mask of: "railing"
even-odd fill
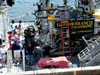
[[[91,44],[80,52],[78,55],[80,61],[84,61],[89,59],[90,57],[94,58],[93,57],[99,53],[100,53],[100,42],[99,44],[95,45],[97,44]]]
[[[91,38],[87,40],[86,40],[84,36],[83,38],[87,45],[87,47],[81,51],[78,55],[79,60],[84,64],[90,62],[91,62],[91,60],[94,60],[95,62],[95,56],[99,54],[100,52],[100,37],[99,36],[97,37],[98,36]],[[93,62],[94,61],[92,61],[92,62]],[[99,62],[99,61],[98,60],[98,62]]]
[[[44,69],[40,70],[30,71],[20,72],[15,75],[100,75],[100,66],[95,66],[93,67],[85,67],[71,68],[57,69]]]
[[[78,57],[80,61],[84,61],[89,59],[91,55],[90,52],[90,51],[87,47],[81,51],[78,55]]]

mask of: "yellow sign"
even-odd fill
[[[76,27],[77,29],[77,27],[81,28],[90,27],[94,24],[94,21],[90,20],[75,20],[77,21],[72,21],[66,22],[68,21],[63,21],[61,25],[61,23],[60,22],[56,23],[56,27],[61,27],[62,24],[62,28],[63,27],[68,27],[66,26]]]
[[[56,28],[60,28],[62,25],[62,27],[66,27],[66,29],[69,25],[70,27],[69,26],[70,30],[70,35],[71,39],[76,39],[76,40],[81,38],[82,36],[93,33],[94,31],[94,20],[90,19],[92,20],[69,20],[69,22],[67,21],[60,22],[56,22],[55,26]]]
[[[48,21],[54,21],[55,20],[55,16],[51,15],[52,16],[48,16]]]
[[[97,19],[100,20],[100,16],[97,16]]]

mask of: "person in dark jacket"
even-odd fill
[[[44,56],[49,57],[50,55],[50,50],[53,48],[47,44],[43,47],[44,51]]]
[[[36,65],[38,63],[39,59],[43,57],[43,51],[42,47],[41,47],[37,45],[37,46],[34,47],[33,56],[33,64]]]

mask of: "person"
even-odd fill
[[[0,35],[0,63],[2,63],[2,40]]]
[[[43,51],[42,46],[41,48],[38,44],[36,45],[35,46],[33,51],[33,55],[32,66],[33,71],[34,70],[38,70],[39,69],[38,64],[38,63],[41,57],[42,59],[43,57]]]
[[[40,36],[39,35],[39,31],[35,31],[34,41],[35,40],[39,40]]]
[[[50,55],[50,50],[53,48],[47,44],[43,47],[44,51],[44,55],[45,57],[49,57]]]
[[[11,31],[8,32],[8,37],[9,45],[11,45],[11,40],[13,35]]]
[[[0,35],[0,45],[2,45],[2,40]]]
[[[40,2],[37,3],[38,11],[37,9],[38,12],[42,10],[41,7],[42,3]]]
[[[5,44],[5,40],[2,40],[2,44],[0,46],[0,58],[2,65],[5,64],[6,64],[7,57],[6,54]]]
[[[22,21],[20,19],[19,23],[19,27],[18,25],[20,31],[21,29],[21,25]]]
[[[33,65],[36,65],[38,63],[39,59],[43,57],[43,51],[42,46],[41,48],[38,44],[34,47],[33,54]]]
[[[20,32],[21,32],[21,22],[23,21],[19,21],[18,25],[15,25],[15,31]]]
[[[32,65],[33,56],[33,52],[32,52],[34,48],[33,47],[31,43],[32,42],[28,42],[25,46],[25,50],[26,62],[28,65]]]
[[[12,54],[13,60],[15,64],[19,63],[21,55],[20,54],[20,47],[21,49],[19,42],[19,38],[17,32],[14,32],[11,42],[12,49],[11,47],[12,51]]]
[[[10,28],[13,32],[14,28],[14,25],[15,21],[13,20],[12,19],[10,26]]]

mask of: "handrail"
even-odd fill
[[[71,68],[57,69],[43,69],[41,70],[29,71],[20,72],[16,75],[99,75],[100,73],[100,66],[93,66],[89,67],[83,67]]]

